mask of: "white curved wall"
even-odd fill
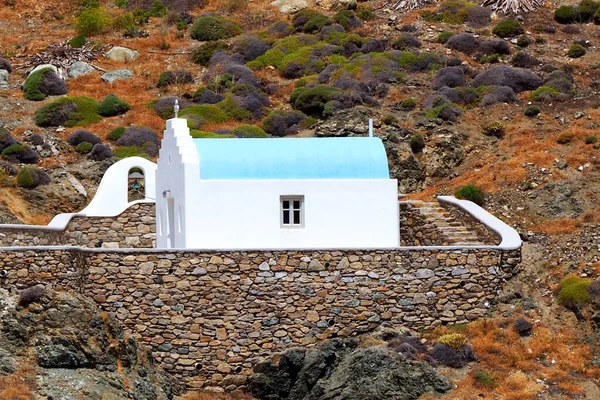
[[[64,229],[73,216],[104,217],[109,217],[116,216],[120,214],[133,204],[144,202],[154,202],[156,189],[156,164],[142,157],[127,157],[115,163],[108,168],[104,174],[96,193],[91,202],[82,210],[78,213],[70,213],[60,214],[54,217],[48,225],[49,228]],[[140,168],[143,172],[145,183],[145,199],[132,202],[128,202],[128,191],[129,185],[128,181],[129,171],[133,168]]]

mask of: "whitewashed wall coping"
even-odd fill
[[[481,207],[471,201],[458,199],[453,196],[437,196],[438,201],[447,203],[459,207],[493,231],[497,233],[501,238],[501,243],[494,247],[504,250],[512,250],[519,249],[522,245],[522,241],[517,231]]]

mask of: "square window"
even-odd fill
[[[284,228],[300,228],[304,227],[304,196],[281,196],[280,200],[281,208],[281,227]]]

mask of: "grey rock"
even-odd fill
[[[42,69],[49,68],[50,68],[58,75],[59,75],[59,71],[57,67],[51,64],[42,64],[37,66],[28,74],[30,75]]]
[[[3,89],[7,89],[8,87],[8,83],[9,73],[7,70],[1,69],[0,70],[0,88]]]
[[[362,107],[354,107],[354,108],[342,110],[334,114],[333,116],[326,120],[318,123],[315,127],[315,137],[335,137],[358,136],[368,136],[368,119],[373,117],[371,111]]]
[[[108,83],[112,83],[116,80],[123,79],[131,79],[135,76],[134,75],[132,71],[127,69],[122,69],[118,70],[115,70],[104,73],[101,77],[102,80]]]
[[[271,4],[279,8],[280,11],[285,14],[293,14],[303,9],[308,7],[308,2],[305,0],[277,0],[271,3]]]
[[[430,278],[434,276],[434,274],[433,270],[429,269],[417,269],[415,275],[417,279],[426,279]]]
[[[95,71],[95,69],[89,64],[85,62],[80,61],[76,61],[71,65],[67,71],[67,74],[69,78],[75,78],[79,76],[91,73]]]
[[[270,271],[271,269],[268,263],[266,262],[264,262],[259,265],[259,270],[262,271]]]
[[[453,276],[457,276],[468,275],[469,273],[469,271],[463,267],[457,267],[459,268],[455,268],[451,271],[451,275]]]
[[[108,58],[115,61],[124,62],[130,62],[134,60],[139,56],[139,52],[123,47],[115,46],[104,55]]]
[[[415,399],[427,392],[446,392],[452,388],[452,384],[426,363],[408,361],[401,355],[389,348],[380,346],[358,348],[359,339],[351,339],[327,341],[316,348],[289,350],[281,355],[280,362],[275,365],[268,362],[260,364],[255,367],[256,374],[249,376],[248,392],[258,399],[281,400],[298,400],[302,399],[321,400],[363,400],[386,399],[404,400]]]
[[[153,301],[153,305],[156,307],[160,307],[164,306],[164,302],[160,299],[159,300],[158,298]]]
[[[167,343],[163,343],[157,347],[157,351],[163,352],[167,352],[171,350],[173,347],[171,344]]]
[[[206,269],[199,267],[198,267],[194,269],[191,274],[194,275],[206,275],[207,273]]]

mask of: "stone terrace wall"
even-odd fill
[[[90,217],[76,216],[72,218],[64,231],[59,231],[45,228],[9,227],[0,227],[0,247],[25,246],[42,246],[71,245],[85,247],[153,248],[155,240],[155,208],[154,203],[139,203],[133,205],[117,217]]]
[[[405,325],[417,329],[473,320],[486,314],[486,303],[494,299],[503,282],[514,274],[520,259],[520,250],[508,251],[487,248],[423,250],[412,249],[357,251],[266,251],[254,252],[232,251],[211,252],[191,251],[180,252],[87,250],[19,249],[13,248],[0,251],[0,269],[8,270],[8,276],[0,279],[2,287],[27,286],[38,283],[53,286],[73,288],[93,297],[103,309],[114,314],[132,334],[151,346],[154,355],[166,370],[185,378],[191,387],[219,385],[230,389],[244,384],[256,359],[294,345],[310,345],[318,340],[372,330],[381,324]]]
[[[442,233],[436,226],[425,218],[410,202],[405,201],[399,203],[400,209],[400,238],[401,246],[443,246],[447,238]]]

